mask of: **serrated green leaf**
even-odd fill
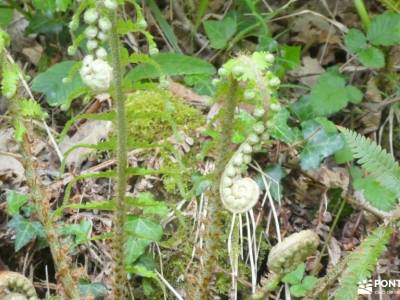
[[[294,285],[301,283],[302,280],[305,272],[305,265],[303,262],[296,267],[296,269],[291,272],[287,274],[282,278],[282,282]]]
[[[307,291],[301,284],[297,284],[290,287],[290,292],[293,296],[298,297],[304,297],[306,295]]]
[[[357,56],[361,63],[365,66],[371,68],[383,68],[385,65],[385,58],[383,53],[380,49],[373,47],[369,47],[365,49],[361,49],[357,52]]]
[[[137,66],[133,69],[127,74],[126,78],[133,81],[136,81],[144,79],[155,78],[159,77],[163,75],[168,76],[179,76],[186,75],[207,74],[211,75],[215,73],[215,69],[213,65],[204,60],[194,57],[179,54],[171,53],[161,53],[157,55],[151,57],[159,67],[157,69],[154,65],[148,64],[141,64]]]
[[[393,45],[400,44],[400,15],[393,13],[386,13],[377,16],[373,18],[370,25],[368,29],[367,36],[368,40],[374,45],[390,46]]]
[[[222,20],[218,21],[212,20],[206,21],[203,23],[206,34],[210,41],[210,46],[215,49],[223,49],[236,32],[237,28],[237,24],[236,19],[232,16],[227,16]]]
[[[5,97],[10,98],[11,98],[16,94],[18,85],[19,77],[19,69],[17,65],[16,64],[12,64],[6,60],[5,59],[2,63],[2,79],[1,83],[2,87],[2,93]]]
[[[7,213],[12,216],[17,215],[15,214],[19,213],[20,208],[28,201],[28,197],[26,195],[20,194],[14,191],[9,191],[6,196],[7,200]]]
[[[361,102],[363,97],[363,93],[357,88],[354,86],[348,85],[350,86],[346,86],[346,90],[349,101],[350,102],[356,104],[360,103]]]
[[[313,276],[307,276],[303,279],[302,284],[303,286],[307,291],[313,288],[317,284],[318,280],[319,279]]]
[[[71,70],[75,67],[78,62],[72,61],[64,61],[64,62],[54,65],[44,72],[35,77],[32,83],[32,90],[36,92],[45,94],[47,102],[52,106],[63,106],[64,108],[68,108],[71,101],[84,93],[86,89],[78,73],[74,74],[69,81],[63,84],[63,79],[68,77]]]
[[[367,40],[364,34],[364,33],[357,29],[352,28],[348,33],[347,33],[344,40],[345,40],[345,44],[348,49],[352,52],[355,53],[364,48],[367,46]]]
[[[305,170],[315,169],[318,168],[322,160],[327,157],[333,154],[344,146],[344,142],[342,136],[337,133],[327,133],[320,124],[313,120],[302,122],[303,134],[304,138],[307,142],[303,150],[300,155],[300,164],[302,169]]]
[[[310,103],[314,111],[320,115],[325,116],[332,114],[339,111],[347,105],[350,100],[353,100],[354,96],[351,92],[355,90],[353,87],[350,91],[346,86],[346,81],[341,75],[333,71],[329,71],[321,75],[316,85],[312,89],[310,96]]]

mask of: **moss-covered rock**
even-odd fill
[[[181,100],[172,96],[170,92],[159,89],[153,89],[151,90],[139,90],[129,95],[126,104],[128,124],[129,138],[136,142],[151,143],[156,143],[169,137],[173,136],[175,131],[182,131],[190,136],[196,128],[200,127],[205,123],[205,119],[201,112],[194,108],[186,104]]]

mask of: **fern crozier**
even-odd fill
[[[304,260],[315,252],[320,242],[318,235],[312,230],[304,230],[297,233],[291,235],[287,237],[281,242],[274,246],[271,250],[268,257],[268,263],[267,263],[269,270],[275,273],[281,273],[286,272],[292,268],[297,266],[299,263],[304,262]]]

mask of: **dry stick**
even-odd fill
[[[219,198],[219,182],[230,155],[229,147],[232,136],[234,114],[237,102],[237,95],[238,83],[231,76],[229,79],[229,90],[224,100],[224,105],[221,111],[223,115],[221,125],[222,130],[221,135],[221,141],[218,148],[215,170],[213,176],[213,185],[209,194],[208,214],[205,235],[204,264],[194,298],[196,300],[203,299],[205,300],[210,299],[208,294],[210,283],[217,260],[217,254],[221,247],[221,239],[223,230],[222,223],[222,209]]]
[[[117,120],[117,149],[116,153],[117,159],[117,179],[116,206],[113,223],[114,229],[113,245],[114,257],[114,265],[113,288],[112,298],[116,300],[127,299],[126,281],[127,277],[124,265],[124,248],[125,236],[124,232],[126,207],[125,206],[125,196],[127,184],[126,167],[127,169],[127,127],[125,113],[125,98],[122,87],[122,79],[123,69],[120,57],[120,42],[117,27],[117,9],[110,13],[110,17],[112,25],[110,36],[110,44],[112,59],[112,63],[114,79],[114,95],[116,104]]]

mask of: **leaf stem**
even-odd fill
[[[369,27],[370,23],[370,18],[366,8],[363,0],[354,0],[354,4],[358,14],[362,22],[364,28],[366,31]]]

